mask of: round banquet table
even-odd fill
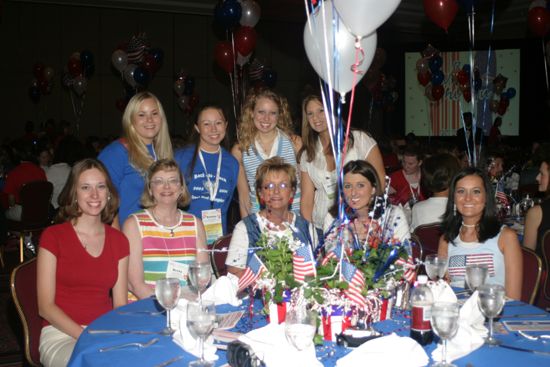
[[[87,330],[102,329],[114,329],[158,331],[165,327],[166,319],[165,314],[155,315],[132,313],[118,313],[122,311],[127,312],[156,311],[161,310],[155,300],[150,298],[129,304],[102,316],[90,324],[79,338],[69,363],[71,367],[117,366],[150,367],[156,366],[174,357],[181,356],[180,360],[173,362],[170,366],[187,366],[189,362],[197,358],[186,352],[172,341],[171,336],[126,334],[90,334]],[[550,342],[530,341],[506,330],[498,322],[495,327],[495,335],[507,345],[533,350],[541,353],[512,350],[501,347],[489,347],[485,345],[466,356],[454,361],[456,365],[465,367],[496,366],[500,367],[511,366],[550,366]],[[500,321],[519,323],[550,323],[550,315],[542,310],[518,301],[508,301],[505,306]],[[246,312],[233,331],[244,333],[252,329],[266,325],[265,316],[260,314],[261,302],[257,298],[254,302],[254,313],[249,312],[250,302],[246,299],[241,307],[234,307],[227,305],[217,306],[217,313],[224,313],[241,310]],[[393,319],[375,323],[373,328],[385,334],[394,333],[403,336],[409,335],[409,313],[397,309],[393,314]],[[335,366],[338,359],[352,350],[325,341],[325,345],[316,347],[317,356],[325,366]],[[100,353],[99,348],[131,342],[145,342],[157,336],[160,342],[143,349],[126,348]],[[219,358],[215,366],[223,366],[227,364],[224,350],[218,350],[217,354]],[[435,342],[425,347],[428,357],[436,347]],[[536,335],[537,331],[530,334]],[[550,334],[547,330],[544,334]]]

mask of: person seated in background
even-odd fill
[[[441,222],[447,204],[450,181],[460,169],[460,165],[456,157],[448,153],[441,153],[427,158],[423,161],[421,183],[424,190],[431,195],[431,197],[416,204],[412,209],[411,232],[420,225]]]
[[[191,214],[178,208],[189,204],[190,196],[179,167],[173,159],[162,159],[153,163],[147,172],[145,188],[141,197],[141,204],[144,209],[130,215],[124,224],[123,231],[130,243],[130,251],[128,279],[130,292],[128,296],[130,301],[149,297],[154,294],[156,280],[167,277],[179,278],[182,285],[187,284],[187,265],[194,261],[209,262],[208,252],[199,250],[206,249],[206,239],[205,230],[201,220]]]
[[[536,155],[536,161],[540,161],[539,172],[536,178],[539,185],[538,188],[539,192],[543,193],[544,197],[543,201],[538,205],[534,206],[528,210],[525,219],[525,223],[523,245],[535,251],[538,255],[542,257],[542,243],[543,237],[546,231],[550,230],[550,147],[550,143],[546,143],[540,147]]]
[[[496,182],[501,178],[504,173],[504,155],[497,152],[493,152],[488,155],[486,163],[488,176],[491,182]]]
[[[40,361],[44,367],[66,366],[79,336],[87,325],[103,314],[127,303],[127,280],[129,245],[125,236],[120,232],[109,225],[116,213],[119,201],[117,193],[104,166],[98,160],[86,159],[75,164],[59,199],[60,209],[56,219],[57,224],[49,227],[42,233],[37,260],[37,284],[38,312],[44,320],[39,343]]]
[[[496,117],[491,128],[489,135],[488,142],[488,146],[497,146],[501,143],[502,139],[502,135],[501,133],[500,128],[502,124],[502,117],[498,116],[499,117]]]
[[[465,287],[465,267],[471,260],[488,265],[489,270],[488,283],[500,284],[505,287],[507,297],[518,300],[521,296],[523,271],[522,254],[517,236],[514,230],[500,224],[497,218],[495,201],[490,182],[485,173],[478,168],[470,167],[458,172],[451,181],[446,209],[441,227],[443,231],[439,244],[438,254],[448,257],[449,261],[448,273],[452,287]]]
[[[402,165],[402,169],[391,174],[390,179],[390,199],[393,205],[398,205],[399,204],[404,205],[408,203],[411,208],[415,203],[424,199],[420,184],[421,174],[422,156],[419,149],[414,146],[406,146],[403,152]]]
[[[479,154],[478,154],[483,132],[481,128],[476,127],[473,133],[473,117],[471,112],[466,112],[462,114],[464,126],[458,129],[456,134],[457,138],[457,145],[460,151],[466,152],[471,157],[469,161],[473,161],[474,151],[476,152],[477,160],[479,160]]]
[[[272,234],[278,237],[285,237],[298,240],[305,245],[309,245],[313,249],[316,244],[312,242],[314,227],[301,216],[290,210],[291,200],[294,196],[297,186],[296,168],[279,157],[274,157],[264,161],[258,168],[256,175],[255,187],[261,207],[260,211],[246,217],[236,224],[229,247],[226,263],[229,272],[239,277],[242,276],[247,265],[249,249],[255,247],[262,233]]]

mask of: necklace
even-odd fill
[[[477,227],[478,224],[466,224],[463,222],[462,221],[461,226],[462,226],[466,228],[473,228]]]
[[[150,213],[155,221],[161,228],[170,232],[170,237],[174,237],[175,236],[174,231],[179,225],[179,220],[175,225],[171,226],[167,226],[163,225],[160,221],[156,216],[154,212],[154,209],[151,209]]]
[[[86,235],[87,236],[85,233],[80,231],[76,225],[73,225],[73,227],[82,246],[85,250],[87,250],[89,246],[83,239]],[[100,234],[103,232],[101,232],[92,236],[95,237]]]

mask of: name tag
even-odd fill
[[[223,236],[222,216],[220,207],[216,209],[203,210],[201,214],[203,223],[205,228],[207,244],[211,244],[215,242],[219,237]]]
[[[323,181],[323,187],[329,199],[332,200],[335,198],[336,190],[337,192],[337,181],[335,175],[330,175],[332,176],[325,176],[324,180]]]
[[[169,260],[167,266],[166,277],[179,279],[181,281],[187,282],[188,274],[188,265],[171,260]]]

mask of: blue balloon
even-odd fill
[[[36,104],[37,103],[39,102],[40,98],[40,89],[36,86],[31,86],[29,89],[29,96],[32,102]]]
[[[444,80],[444,73],[440,70],[438,70],[434,72],[433,71],[431,79],[432,85],[441,85]]]
[[[470,64],[464,64],[462,70],[468,74],[469,75],[471,71],[471,67]]]
[[[457,1],[465,10],[468,14],[469,13],[476,9],[475,8],[478,2],[478,0],[457,0]]]
[[[262,80],[266,85],[267,86],[271,88],[275,87],[277,80],[277,72],[271,69],[264,69],[262,76]]]
[[[478,78],[474,80],[474,87],[475,91],[479,91],[481,89],[482,85],[482,80]]]
[[[217,23],[228,29],[238,24],[240,20],[242,13],[242,9],[241,5],[238,1],[234,0],[226,0],[217,5],[214,10],[214,17]]]
[[[158,48],[154,48],[149,51],[149,54],[153,56],[158,65],[162,64],[164,56],[164,53],[162,49]]]
[[[433,73],[439,70],[441,67],[443,63],[442,57],[439,55],[435,55],[437,56],[434,56],[430,59],[429,64],[430,69],[432,72]]]
[[[507,98],[510,99],[514,98],[516,95],[516,89],[514,88],[508,88],[508,90],[506,92]]]
[[[93,67],[94,65],[94,58],[92,52],[88,50],[84,50],[80,52],[80,60],[82,68],[83,69],[85,70],[88,66]]]
[[[189,76],[185,79],[183,95],[188,95],[188,96],[193,94],[194,87],[195,85],[195,81],[194,77],[190,76]]]
[[[136,82],[137,83],[142,86],[146,86],[149,83],[150,79],[150,75],[148,71],[143,68],[138,66],[134,71],[134,73],[133,77]]]

